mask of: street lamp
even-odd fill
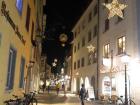
[[[127,65],[129,61],[130,57],[128,54],[124,53],[121,58],[121,61],[124,63],[125,67],[125,105],[128,105],[127,90]]]

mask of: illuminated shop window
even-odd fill
[[[105,58],[109,58],[109,46],[111,45],[107,44],[103,46],[103,57]]]
[[[22,0],[16,0],[16,7],[20,15],[22,14],[23,2]]]
[[[124,39],[126,39],[123,35],[123,37],[118,38],[117,42],[118,46],[117,45],[118,49],[118,54],[121,54],[125,52],[125,44],[126,40]]]

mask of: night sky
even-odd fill
[[[76,22],[79,18],[90,2],[92,0],[46,0],[46,8],[45,6],[44,11],[47,15],[46,28],[45,34],[46,38],[43,41],[43,46],[42,53],[47,55],[48,61],[47,59],[49,65],[51,65],[54,59],[56,57],[61,65],[64,61],[64,59],[69,53],[71,46],[70,42],[73,40],[73,34],[71,31],[71,30]],[[68,40],[65,47],[62,47],[60,41],[59,42],[59,37],[61,33],[64,33],[68,36]]]

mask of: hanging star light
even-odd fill
[[[103,3],[104,6],[109,9],[109,14],[108,19],[109,19],[114,16],[116,15],[122,18],[123,18],[123,14],[122,10],[123,10],[128,6],[124,4],[121,4],[117,1],[119,0],[113,0],[112,3],[108,3],[108,4]]]
[[[88,52],[94,52],[95,48],[94,46],[90,44],[91,45],[87,46],[88,50]]]

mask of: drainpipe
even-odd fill
[[[97,82],[96,86],[97,86],[95,93],[95,98],[98,99],[99,91],[99,46],[100,48],[99,43],[99,31],[100,25],[99,18],[100,4],[100,0],[97,1],[98,9],[98,15],[97,13],[98,17],[98,22],[97,35],[97,72],[96,70],[97,76]]]

